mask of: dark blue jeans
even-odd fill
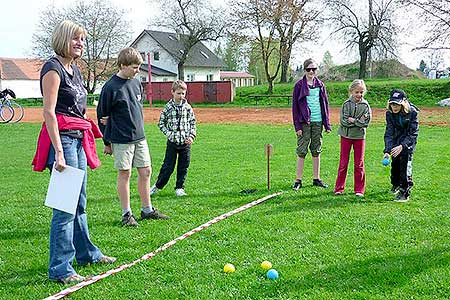
[[[405,193],[405,196],[409,196],[411,192],[413,186],[412,173],[412,164],[413,154],[404,149],[396,158],[392,158],[391,171],[391,184],[395,187],[399,187],[400,192]]]
[[[53,215],[51,223],[50,236],[50,253],[49,266],[48,270],[50,279],[55,280],[63,279],[76,273],[72,266],[73,259],[75,257],[79,265],[95,262],[103,256],[102,252],[90,241],[86,212],[86,188],[87,172],[86,173],[82,185],[77,208],[76,214],[73,215],[53,208]],[[74,138],[67,136],[61,135],[61,142],[63,147],[64,157],[67,165],[83,170],[87,171],[87,164],[86,156],[83,148],[81,139]],[[47,163],[51,171],[55,156],[55,152],[52,146]]]
[[[190,164],[190,150],[191,146],[187,144],[179,145],[169,141],[167,141],[165,156],[162,167],[161,167],[156,184],[157,189],[162,189],[166,185],[169,180],[172,173],[173,173],[178,155],[177,174],[177,179],[175,189],[184,188],[184,183],[187,175],[187,171]]]

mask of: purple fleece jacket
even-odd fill
[[[294,87],[293,93],[292,112],[295,131],[303,130],[303,123],[310,123],[311,112],[308,106],[306,96],[310,95],[307,82],[306,75],[304,75],[303,78],[298,81],[297,82]],[[328,98],[325,86],[322,81],[315,77],[314,76],[313,83],[313,88],[320,87],[320,103],[322,119],[322,123],[327,131],[331,130],[330,122],[329,117],[329,107]]]

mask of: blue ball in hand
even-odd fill
[[[383,166],[388,166],[390,162],[388,158],[384,158],[382,161]]]

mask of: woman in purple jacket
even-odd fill
[[[329,118],[329,109],[328,98],[324,83],[316,77],[317,67],[317,63],[312,59],[306,59],[303,64],[305,74],[294,86],[292,107],[293,121],[297,137],[297,156],[296,180],[293,186],[294,191],[302,188],[302,180],[304,169],[304,161],[309,148],[311,152],[313,164],[313,185],[324,188],[329,186],[320,179],[320,158],[323,126],[328,134],[331,130]]]

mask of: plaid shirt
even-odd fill
[[[172,98],[166,105],[162,111],[160,115],[158,126],[163,133],[167,136],[168,140],[179,145],[185,144],[189,137],[193,139],[196,137],[196,121],[194,113],[192,108],[185,98],[182,100],[180,105],[177,105]]]

